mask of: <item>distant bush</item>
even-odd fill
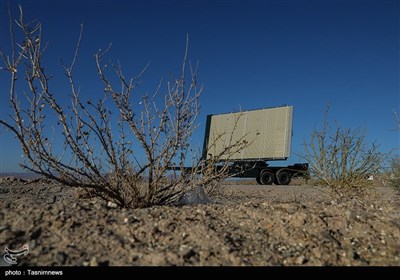
[[[355,128],[357,129],[345,128],[336,123],[334,127],[328,122],[327,118],[329,107],[325,113],[323,125],[320,130],[314,129],[311,134],[309,142],[304,141],[305,153],[301,156],[309,162],[310,175],[321,183],[333,187],[360,187],[368,185],[372,182],[367,180],[368,176],[379,172],[384,157],[378,150],[377,143],[367,144],[365,140],[365,129]]]
[[[397,188],[400,192],[400,155],[396,155],[398,156],[394,156],[390,161],[390,170],[388,176],[389,184],[394,187]]]

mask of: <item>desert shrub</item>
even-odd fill
[[[333,187],[361,187],[371,184],[367,179],[369,175],[379,172],[383,159],[383,154],[378,151],[378,145],[375,143],[370,144],[366,143],[365,136],[366,130],[358,128],[343,128],[336,122],[334,126],[327,120],[329,106],[325,113],[322,128],[313,130],[308,142],[304,141],[305,153],[301,156],[309,162],[310,175],[321,183]]]
[[[389,184],[394,187],[400,191],[400,157],[398,154],[390,159],[390,168],[387,176]]]
[[[62,101],[65,96],[65,88],[60,93],[51,87],[50,81],[52,77],[47,71],[43,61],[47,45],[42,42],[42,25],[38,22],[26,22],[20,5],[20,17],[15,21],[16,29],[10,15],[10,33],[11,55],[0,52],[3,64],[2,69],[10,74],[9,102],[12,113],[8,119],[1,119],[0,123],[13,133],[21,145],[25,160],[21,165],[23,168],[59,182],[67,186],[77,187],[86,191],[90,197],[99,197],[123,207],[144,207],[174,203],[184,192],[202,184],[206,190],[212,191],[221,179],[228,176],[226,168],[217,169],[212,168],[214,162],[219,162],[219,157],[229,158],[229,155],[248,144],[240,139],[235,142],[227,143],[224,153],[215,157],[212,161],[198,160],[188,172],[183,172],[185,163],[192,156],[190,144],[192,134],[196,127],[200,109],[199,100],[203,87],[197,80],[197,64],[193,66],[188,58],[188,36],[180,75],[164,83],[160,83],[153,94],[140,96],[135,91],[145,70],[139,71],[138,75],[131,78],[125,76],[119,63],[103,63],[109,54],[110,47],[103,51],[99,50],[95,55],[96,71],[105,92],[95,100],[84,100],[75,81],[74,72],[83,34],[83,26],[78,39],[76,48],[70,64],[62,64],[69,88],[69,102]],[[145,155],[143,160],[137,160],[138,149]],[[16,42],[16,37],[22,40]]]

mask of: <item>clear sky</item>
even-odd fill
[[[399,75],[400,55],[400,1],[375,0],[365,1],[341,1],[337,0],[305,1],[265,1],[179,0],[151,1],[105,0],[100,1],[78,0],[58,1],[48,0],[11,1],[13,14],[17,15],[17,3],[22,3],[26,19],[37,19],[42,22],[44,39],[49,42],[45,60],[46,69],[55,76],[55,84],[62,90],[63,72],[58,59],[71,60],[81,24],[85,26],[83,39],[76,72],[83,96],[89,98],[99,86],[93,55],[100,48],[104,49],[112,42],[111,56],[114,61],[120,61],[127,75],[137,73],[146,63],[152,62],[143,80],[142,92],[153,92],[161,78],[167,79],[171,73],[178,75],[185,46],[186,33],[190,34],[190,59],[200,63],[198,79],[204,84],[204,91],[201,99],[202,113],[199,120],[200,126],[194,136],[193,145],[198,148],[202,145],[206,115],[234,111],[279,106],[285,104],[294,106],[293,140],[292,155],[286,164],[301,161],[297,155],[303,152],[302,141],[308,138],[313,128],[321,124],[327,103],[331,104],[330,117],[346,128],[366,127],[368,142],[377,141],[384,153],[400,146],[399,131],[392,131],[396,126],[393,110],[400,112],[399,104],[400,86]],[[0,172],[19,171],[18,163],[21,159],[21,151],[17,141],[1,126],[0,131]],[[0,47],[7,51],[9,44],[7,1],[0,0]],[[8,116],[8,74],[2,71],[0,75],[0,118]]]

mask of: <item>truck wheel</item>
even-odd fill
[[[260,177],[260,182],[264,185],[272,185],[272,184],[274,181],[274,174],[272,172],[266,171],[262,173]]]
[[[256,181],[259,185],[263,185],[262,184],[260,180],[260,177],[258,177],[260,176],[256,177]]]
[[[278,172],[277,175],[276,181],[277,181],[279,185],[287,185],[291,182],[292,174],[290,172],[284,171],[280,171],[282,172]]]

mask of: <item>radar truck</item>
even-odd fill
[[[216,155],[220,155],[224,148],[230,143],[241,140],[247,141],[248,145],[242,149],[224,158],[224,156],[220,157],[220,161],[227,161],[229,167],[228,171],[233,177],[250,178],[255,178],[258,184],[267,185],[275,184],[278,185],[288,185],[294,176],[306,176],[308,169],[308,163],[296,163],[292,165],[284,166],[270,166],[267,162],[286,160],[289,158],[291,151],[293,106],[279,106],[281,107],[268,108],[230,113],[207,115],[202,157],[205,162],[209,159]]]

